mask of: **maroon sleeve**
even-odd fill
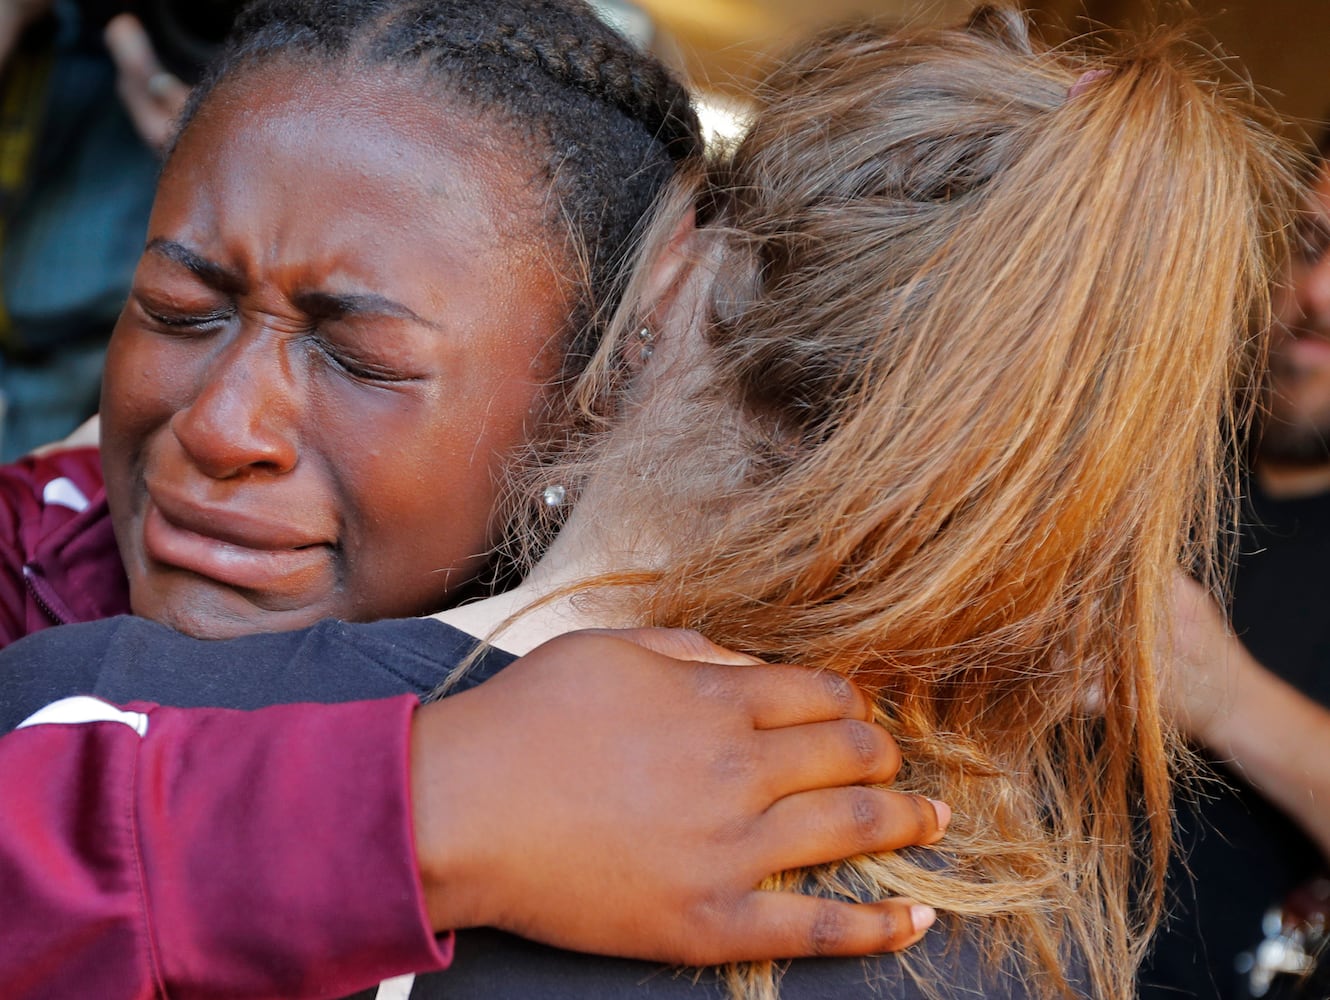
[[[42,628],[63,622],[91,620],[128,611],[128,594],[105,507],[98,449],[82,447],[54,451],[0,466],[0,647]]]
[[[0,994],[10,999],[57,996],[215,998],[344,996],[400,974],[441,969],[451,960],[451,938],[435,939],[428,925],[412,845],[407,748],[414,697],[371,702],[282,706],[250,712],[134,706],[124,712],[88,697],[58,702],[0,741]],[[61,712],[78,720],[104,714],[104,721],[48,721]]]

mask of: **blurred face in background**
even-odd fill
[[[1322,167],[1310,192],[1302,240],[1295,249],[1289,284],[1276,295],[1277,328],[1271,346],[1268,411],[1258,444],[1258,462],[1277,465],[1312,466],[1330,463],[1330,167]]]

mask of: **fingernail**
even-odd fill
[[[941,835],[947,828],[952,816],[952,811],[950,806],[945,802],[934,799],[929,799],[935,811],[936,816],[939,829],[939,840]]]
[[[920,933],[926,930],[935,922],[937,915],[936,911],[933,907],[923,904],[915,904],[910,907],[910,912],[913,928],[916,933]]]

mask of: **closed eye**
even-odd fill
[[[311,337],[314,348],[335,367],[343,373],[359,381],[377,383],[401,383],[419,381],[419,377],[403,373],[402,371],[378,364],[374,361],[355,357],[344,351],[338,350],[321,337]]]
[[[172,330],[207,332],[230,319],[234,312],[230,308],[200,313],[165,313],[148,307],[140,302],[140,307],[147,318],[154,323]]]

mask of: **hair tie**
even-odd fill
[[[1081,74],[1068,90],[1067,99],[1070,100],[1075,98],[1086,90],[1092,84],[1096,81],[1110,75],[1110,71],[1106,69],[1088,70]]]

